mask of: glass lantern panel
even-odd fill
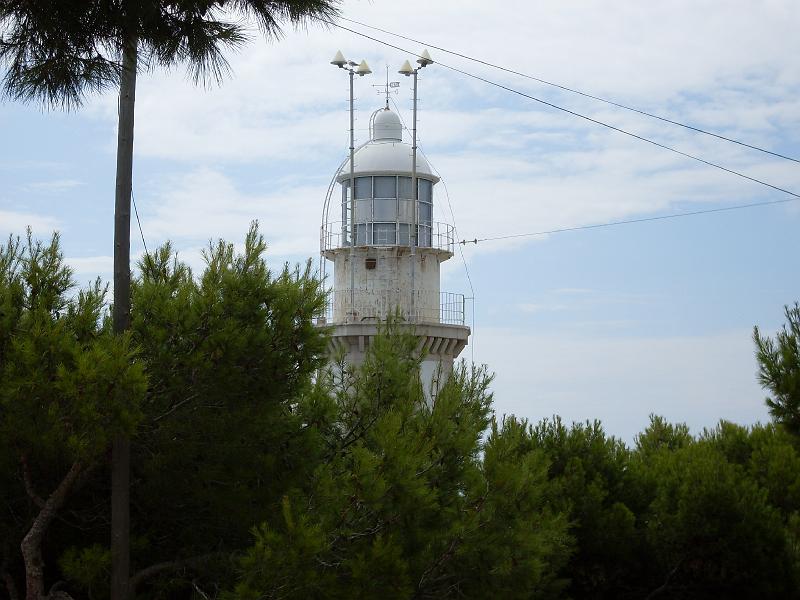
[[[422,247],[431,247],[431,228],[426,226],[419,226],[418,233],[419,231],[417,246]]]
[[[409,177],[398,177],[399,192],[398,196],[401,198],[413,199],[412,191],[411,178]]]
[[[432,202],[432,182],[427,180],[422,179],[418,179],[418,200],[425,202]]]
[[[367,245],[367,224],[356,224],[356,245]]]
[[[355,180],[355,199],[364,199],[372,197],[372,177],[356,177]]]
[[[342,182],[342,221],[343,223],[348,221],[349,205],[349,182]]]
[[[373,243],[379,245],[396,244],[396,223],[375,223],[373,226]]]
[[[374,220],[379,221],[395,221],[397,218],[397,201],[394,199],[375,198],[374,203]]]
[[[403,245],[406,246],[410,245],[409,233],[410,231],[410,225],[401,223],[399,226],[398,241],[399,245]]]
[[[371,200],[367,199],[368,200],[356,200],[356,222],[362,223],[371,220]]]
[[[413,221],[413,200],[400,199],[399,202],[399,220],[405,222],[409,222]]]
[[[430,224],[432,220],[432,204],[425,202],[419,202],[419,222],[425,224]]]
[[[374,198],[397,198],[397,186],[396,177],[382,176],[376,176],[374,179]]]

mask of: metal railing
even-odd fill
[[[459,293],[443,292],[439,294],[438,309],[434,303],[426,302],[421,293],[416,304],[417,308],[413,319],[406,307],[398,305],[394,299],[404,297],[407,292],[400,296],[400,290],[392,290],[391,297],[388,292],[370,293],[366,290],[356,290],[355,305],[351,305],[351,296],[349,288],[339,291],[341,304],[337,305],[340,315],[335,315],[334,307],[336,300],[334,291],[329,295],[323,312],[316,316],[318,324],[358,323],[369,321],[376,322],[385,320],[399,308],[400,317],[408,322],[421,323],[436,323],[454,325],[465,325],[465,296]]]
[[[411,243],[402,234],[407,232],[403,232],[400,226],[409,224],[400,222],[393,234],[384,230],[379,230],[373,227],[376,223],[370,221],[365,223],[356,223],[356,247],[375,246],[395,246],[408,247]],[[431,248],[448,252],[453,254],[455,247],[455,231],[452,225],[442,222],[434,222],[430,225],[419,224],[418,248]],[[320,230],[320,248],[321,252],[350,247],[350,224],[337,221],[328,223]]]

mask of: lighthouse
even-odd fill
[[[440,289],[440,265],[454,255],[455,234],[453,226],[438,220],[434,205],[434,191],[439,180],[426,159],[403,139],[403,126],[398,114],[389,109],[387,93],[387,104],[371,114],[369,121],[369,139],[357,148],[351,148],[350,157],[343,162],[332,179],[323,209],[320,244],[322,274],[333,283],[331,301],[326,315],[319,320],[332,328],[331,353],[343,353],[348,364],[359,365],[383,322],[395,317],[418,338],[417,350],[423,358],[420,378],[430,399],[452,371],[454,361],[467,344],[470,330],[465,324],[465,299],[463,294],[445,292]],[[332,264],[333,276],[328,271]]]

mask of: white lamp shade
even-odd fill
[[[356,73],[361,76],[366,75],[372,73],[372,72],[369,67],[365,60],[362,60],[361,62],[356,69]]]
[[[342,69],[347,62],[340,50],[336,52],[336,55],[330,63]]]
[[[424,67],[434,62],[431,57],[427,49],[424,49],[419,56],[417,63]]]

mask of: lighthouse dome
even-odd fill
[[[398,115],[387,108],[376,111],[373,117],[371,131],[371,140],[355,151],[354,170],[354,175],[401,175],[410,176],[412,171],[412,149],[410,144],[402,142],[402,124]],[[417,156],[417,175],[437,183],[439,179],[433,172],[427,160],[418,151]],[[348,158],[343,165],[336,178],[340,183],[350,177],[350,162]]]
[[[402,141],[402,125],[399,116],[387,108],[377,111],[374,115],[372,126],[372,140],[387,140]]]

